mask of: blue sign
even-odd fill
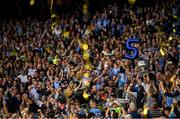
[[[137,48],[133,46],[130,45],[133,43],[140,43],[140,41],[136,38],[129,38],[126,42],[126,44],[125,44],[128,51],[133,51],[133,55],[132,53],[131,55],[126,53],[125,56],[125,58],[132,60],[137,58],[139,54],[139,52]]]

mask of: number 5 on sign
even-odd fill
[[[126,49],[129,51],[133,51],[133,54],[129,55],[131,54],[127,54],[126,53],[125,58],[132,60],[137,58],[139,53],[137,48],[133,46],[130,45],[133,43],[139,43],[141,42],[137,39],[133,39],[131,38],[127,40],[125,46],[126,44]]]

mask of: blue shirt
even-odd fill
[[[103,27],[107,27],[109,25],[110,21],[111,20],[105,19],[103,21]]]
[[[118,86],[119,88],[123,88],[125,84],[128,80],[126,75],[123,73],[122,73],[120,78],[118,80]]]
[[[115,75],[119,76],[118,75],[118,74],[120,70],[121,69],[116,68],[118,69],[114,68],[113,68],[110,73],[110,76]]]
[[[57,89],[59,88],[59,82],[54,82],[53,85],[54,83],[54,88]]]
[[[167,95],[166,100],[166,105],[169,107],[171,107],[173,103],[173,97],[168,97]]]
[[[119,29],[117,29],[118,31],[118,35],[121,36],[124,32],[124,26],[125,25],[121,24],[119,25]]]
[[[98,91],[101,87],[101,85],[100,84],[96,84],[96,88]]]
[[[159,63],[161,68],[164,67],[165,62],[164,59],[160,58],[159,59]]]
[[[175,119],[176,117],[177,116],[173,113],[175,112],[171,112],[169,118],[170,119]]]
[[[129,113],[132,117],[133,118],[141,118],[141,115],[139,113],[135,112],[131,112]]]
[[[90,111],[88,112],[93,113],[97,118],[97,116],[101,116],[101,111],[95,107],[96,108],[90,109]]]
[[[98,29],[101,29],[102,23],[102,19],[98,19],[97,21]]]
[[[76,48],[76,52],[79,53],[80,53],[80,49],[81,50],[79,46]]]

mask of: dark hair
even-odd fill
[[[78,113],[78,118],[86,118],[86,115],[84,111],[82,111]],[[82,112],[82,113],[81,114],[81,112]]]
[[[166,110],[170,112],[171,111],[171,107],[165,107],[165,111]]]
[[[54,113],[55,115],[54,111],[50,111],[47,115],[48,118],[54,118]]]
[[[44,114],[47,108],[45,104],[44,103],[41,107],[42,114],[43,112]]]
[[[180,118],[180,112],[178,111],[178,107],[176,106],[175,105],[174,112],[176,116],[176,118]]]
[[[139,87],[140,91],[144,92],[145,91],[143,86],[141,85],[139,85]]]
[[[115,110],[112,111],[113,113],[112,117],[113,116],[112,118],[118,118],[118,114]]]
[[[88,114],[88,118],[91,118],[95,116],[94,113],[90,112]]]

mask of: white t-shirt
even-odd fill
[[[21,82],[22,83],[26,83],[30,81],[27,79],[27,75],[19,75],[18,78],[20,78]]]
[[[42,101],[37,100],[37,104],[40,108],[44,103]]]
[[[54,32],[56,36],[60,36],[61,32],[61,30],[57,28],[56,29],[55,27]]]
[[[39,94],[38,94],[36,89],[34,87],[30,90],[30,94],[32,94],[37,101],[39,98]]]
[[[34,76],[35,71],[36,71],[38,70],[29,68],[28,71],[28,75],[32,76],[33,78]]]
[[[148,84],[144,84],[146,83],[142,84],[142,85],[144,88],[146,92],[147,93],[149,89],[150,85]]]

